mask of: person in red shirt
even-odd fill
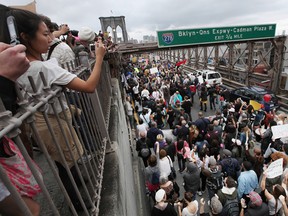
[[[191,101],[193,106],[194,100],[194,96],[196,93],[196,89],[197,91],[196,86],[193,81],[192,85],[189,86],[191,93]]]

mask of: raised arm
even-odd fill
[[[99,41],[95,44],[95,48],[96,62],[93,69],[91,74],[87,81],[77,78],[73,79],[71,82],[66,85],[67,88],[72,89],[78,91],[84,92],[93,93],[97,87],[98,84],[100,79],[101,71],[102,64],[104,55],[105,55],[106,50],[101,40],[97,40]]]
[[[269,193],[267,189],[266,188],[266,179],[267,177],[264,171],[260,186],[262,191],[264,190],[265,198],[266,196],[267,200],[271,200],[273,197],[273,195]]]

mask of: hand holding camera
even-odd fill
[[[99,38],[95,44],[95,52],[96,58],[99,57],[101,57],[103,59],[104,56],[106,52],[106,48],[102,41],[103,40],[99,40]]]
[[[63,35],[67,34],[70,30],[69,26],[67,24],[64,24],[60,25],[59,31],[60,31],[62,35]]]

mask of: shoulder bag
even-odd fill
[[[170,156],[167,156],[167,158],[168,158],[171,170],[171,172],[168,177],[169,180],[173,180],[176,179],[177,175],[176,176],[176,172],[171,159]]]

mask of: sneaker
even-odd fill
[[[203,195],[202,191],[197,191],[197,193],[200,197],[201,196]]]
[[[82,164],[82,160],[83,160],[84,163],[88,163],[88,160],[89,162],[92,158],[92,156],[88,154],[86,157],[86,155],[82,155],[82,159],[81,161],[81,158],[78,159],[77,163],[81,165]]]

